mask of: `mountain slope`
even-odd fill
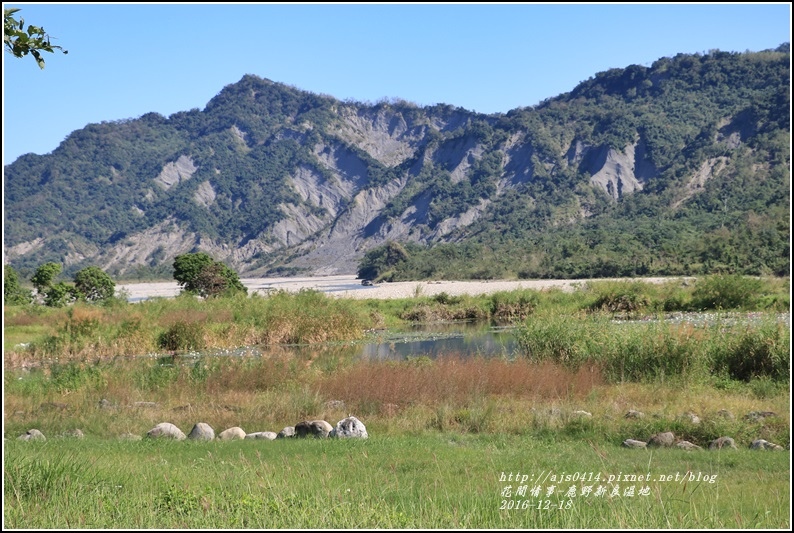
[[[51,155],[26,155],[4,168],[5,258],[24,273],[51,259],[65,264],[67,273],[92,263],[117,276],[168,271],[175,255],[202,249],[246,275],[305,272],[321,274],[353,273],[366,252],[391,240],[410,244],[410,258],[392,274],[397,277],[498,277],[503,275],[568,277],[722,271],[786,274],[789,270],[790,56],[788,43],[773,51],[739,54],[722,52],[661,58],[650,67],[633,66],[600,73],[566,93],[535,106],[487,116],[442,104],[423,108],[401,101],[365,105],[314,94],[250,75],[224,89],[204,107],[164,117],[152,112],[137,119],[90,125],[71,134]]]

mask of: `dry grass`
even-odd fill
[[[433,405],[445,402],[462,402],[467,398],[479,396],[510,396],[516,398],[540,400],[583,397],[604,381],[596,368],[586,366],[573,372],[560,366],[547,363],[534,364],[524,360],[508,361],[500,359],[447,357],[434,361],[424,358],[402,363],[363,362],[320,380],[314,385],[320,396],[344,400],[350,404],[376,403],[382,405],[394,404],[402,406],[420,403]]]

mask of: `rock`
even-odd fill
[[[277,438],[291,438],[296,436],[295,427],[291,426],[288,426],[284,428],[277,434]]]
[[[625,447],[630,448],[646,448],[647,446],[646,442],[641,441],[632,439],[628,439],[624,441],[623,441],[622,445]]]
[[[24,434],[19,436],[17,440],[30,441],[28,440],[41,441],[46,441],[46,437],[44,436],[42,432],[37,429],[30,429]]]
[[[112,405],[110,401],[104,398],[100,400],[99,400],[98,404],[100,409],[107,409],[112,408]]]
[[[169,438],[179,440],[183,440],[187,438],[185,434],[176,426],[170,423],[165,422],[159,424],[147,432],[146,436],[150,438]]]
[[[625,414],[625,418],[630,419],[640,419],[645,417],[645,414],[642,412],[634,410],[630,410]]]
[[[195,424],[188,436],[188,439],[195,440],[212,441],[215,437],[215,433],[212,427],[205,423],[200,422]]]
[[[592,413],[582,410],[572,411],[572,415],[582,417],[588,418],[592,417]]]
[[[701,420],[700,419],[695,413],[691,412],[686,412],[678,416],[679,420],[687,421],[692,424],[699,424]]]
[[[681,441],[677,443],[676,442],[676,447],[689,451],[699,450],[703,449],[699,446],[695,444],[688,441]]]
[[[719,409],[721,410],[717,411],[716,416],[730,420],[734,420],[735,418],[733,414],[729,411],[726,409]]]
[[[66,437],[76,438],[80,439],[84,438],[84,433],[79,429],[72,429],[74,430],[69,430],[65,432],[64,432],[63,436]]]
[[[744,419],[751,421],[763,421],[764,418],[777,416],[776,413],[769,411],[752,411],[745,415]]]
[[[709,445],[710,450],[726,448],[738,449],[737,448],[734,441],[731,437],[723,436],[712,441]]]
[[[321,420],[316,420],[312,421],[304,421],[295,425],[295,432],[297,437],[302,437],[313,436],[316,438],[326,438],[334,428],[327,421]]]
[[[250,433],[245,435],[245,439],[255,439],[274,440],[277,438],[277,434],[275,432],[267,431],[260,432]]]
[[[236,440],[245,439],[246,435],[245,431],[239,427],[233,427],[225,430],[218,435],[218,439],[223,440]]]
[[[119,439],[122,440],[139,441],[143,438],[139,435],[131,433],[124,433],[119,436]]]
[[[759,450],[763,450],[778,451],[785,450],[782,446],[769,442],[763,439],[754,440],[750,446],[750,449]]]
[[[328,409],[333,409],[344,410],[345,408],[345,402],[341,400],[330,400],[325,403],[325,408]]]
[[[350,416],[338,422],[335,428],[330,432],[329,437],[344,438],[368,438],[368,434],[365,426],[360,420],[353,416]]]
[[[654,435],[648,440],[647,445],[650,447],[670,447],[674,445],[675,439],[673,432],[663,432]]]
[[[157,407],[158,404],[155,402],[141,401],[137,401],[139,402],[134,402],[133,407],[138,408],[153,408]]]

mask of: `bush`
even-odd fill
[[[692,297],[692,306],[697,310],[755,309],[763,286],[762,280],[755,278],[738,275],[715,275],[706,277],[697,281]]]
[[[204,329],[202,323],[179,321],[174,324],[161,334],[158,340],[158,346],[163,349],[167,350],[176,351],[200,350],[205,348]]]

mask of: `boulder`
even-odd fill
[[[170,423],[164,422],[159,424],[147,432],[146,436],[150,438],[169,438],[179,440],[185,440],[187,437],[178,427]]]
[[[680,420],[688,422],[692,424],[699,424],[701,420],[695,413],[691,412],[685,412],[678,417]]]
[[[315,420],[311,421],[304,421],[295,425],[295,432],[297,437],[302,437],[313,436],[316,438],[326,438],[334,428],[331,424],[324,420]]]
[[[671,432],[663,432],[654,435],[648,440],[647,445],[650,447],[672,447],[675,441],[675,435]]]
[[[277,438],[277,434],[275,432],[267,431],[263,431],[261,432],[249,433],[245,435],[245,439],[255,439],[274,440]]]
[[[245,431],[239,427],[233,427],[225,430],[218,435],[218,439],[223,440],[236,440],[245,439],[246,435]]]
[[[701,450],[703,449],[699,446],[695,444],[688,441],[681,441],[677,443],[676,442],[676,447],[688,451]]]
[[[758,450],[781,451],[785,449],[782,446],[769,442],[763,439],[755,439],[750,446],[750,449]]]
[[[296,436],[295,427],[291,426],[288,426],[284,428],[277,434],[277,438],[291,438]]]
[[[734,440],[730,437],[724,436],[714,440],[710,442],[709,447],[710,450],[726,448],[737,449]]]
[[[762,421],[768,417],[773,417],[777,416],[776,413],[769,411],[753,411],[746,414],[744,418],[750,421]]]
[[[640,419],[645,417],[645,414],[642,412],[634,410],[630,410],[625,414],[625,418],[630,419]]]
[[[37,429],[30,429],[24,434],[19,436],[17,440],[29,441],[30,440],[42,441],[46,441],[46,437],[44,436],[42,432]]]
[[[368,438],[368,434],[365,426],[360,420],[353,416],[350,416],[338,422],[335,428],[330,432],[329,437],[344,438]]]
[[[205,423],[201,422],[195,424],[188,436],[188,439],[195,440],[212,441],[215,437],[215,433],[212,427]]]
[[[646,448],[647,446],[646,442],[641,441],[633,439],[628,439],[624,441],[623,440],[622,446],[629,448]]]

